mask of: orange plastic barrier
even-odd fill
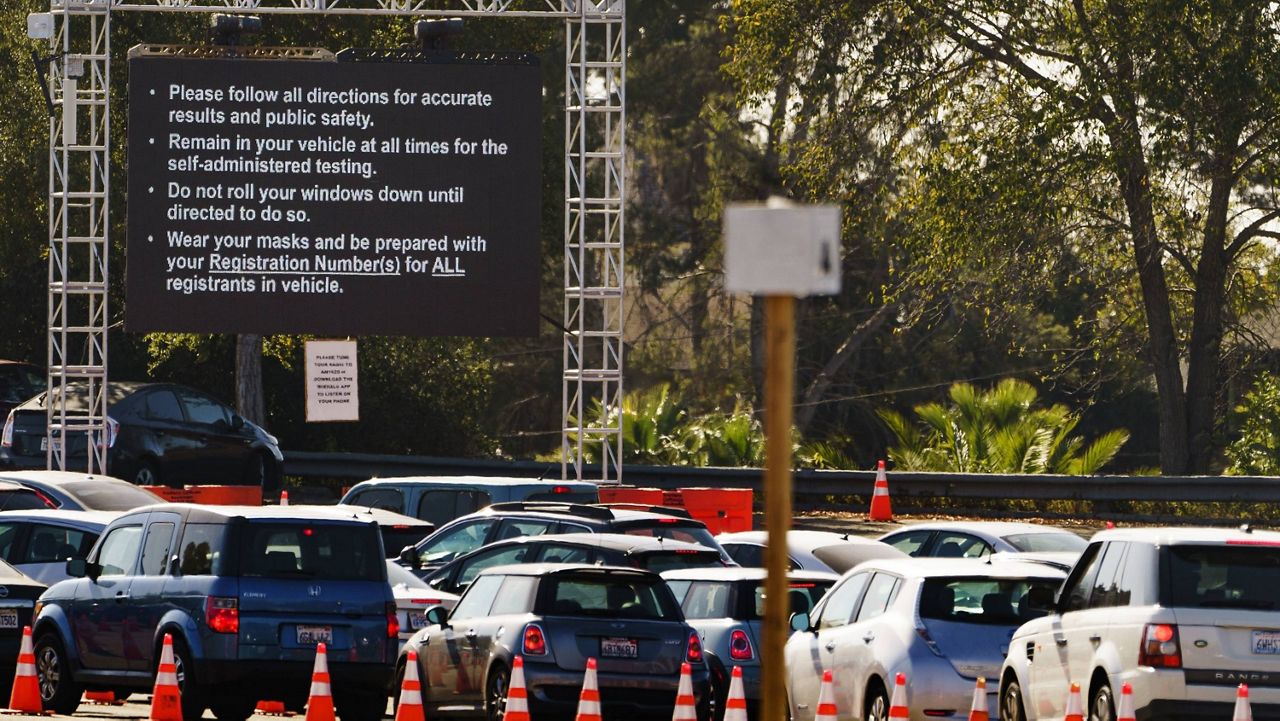
[[[145,486],[143,487],[170,502],[181,503],[194,503],[210,505],[262,505],[262,494],[260,486],[233,486],[211,485],[209,486],[188,486],[177,488],[166,486]]]
[[[696,519],[704,522],[713,534],[751,530],[753,521],[752,511],[753,501],[753,491],[749,489],[686,488],[678,491],[668,491],[663,505],[683,507]]]
[[[601,485],[598,490],[601,503],[632,503],[646,505],[663,505],[664,495],[663,490],[652,488],[642,488],[626,486],[609,486]]]

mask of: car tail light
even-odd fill
[[[1177,626],[1169,624],[1146,624],[1143,630],[1143,637],[1138,660],[1138,665],[1159,668],[1181,668],[1181,653]]]
[[[566,494],[572,492],[572,488],[566,486],[562,486],[558,485],[553,487],[552,493],[557,494]]]
[[[679,519],[673,518],[661,518],[656,520],[658,523],[667,524],[672,524],[679,523]]]
[[[692,663],[700,663],[703,659],[703,652],[700,638],[696,631],[692,631],[689,636],[686,661]]]
[[[238,599],[230,597],[208,597],[205,604],[206,622],[209,628],[216,633],[223,633],[234,634],[239,632]]]
[[[5,447],[12,447],[13,439],[14,419],[12,410],[8,415],[4,424],[2,434],[0,434],[0,446]]]
[[[387,638],[397,638],[400,631],[400,625],[397,614],[396,604],[393,602],[386,603],[386,615],[387,625],[386,634]]]
[[[525,655],[542,656],[547,654],[547,646],[544,633],[540,626],[536,624],[529,624],[524,628],[522,648]]]
[[[730,645],[730,657],[734,660],[751,660],[754,656],[752,645],[746,633],[742,629],[738,629],[731,632]]]

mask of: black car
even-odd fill
[[[40,367],[25,362],[0,359],[0,414],[6,414],[20,404],[45,390],[47,383],[45,371]]]
[[[225,484],[261,485],[266,493],[279,490],[283,457],[277,439],[208,394],[186,386],[164,383],[110,382],[107,391],[108,420],[108,474],[142,485]],[[23,468],[44,468],[46,463],[46,402],[52,394],[45,392],[21,404],[8,415],[0,442],[0,467]],[[67,409],[84,410],[87,406],[87,386],[74,384],[66,386]],[[85,459],[86,436],[79,434],[68,438],[68,459]]]

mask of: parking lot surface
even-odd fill
[[[125,702],[114,705],[83,703],[73,717],[61,716],[54,714],[42,716],[19,714],[5,714],[5,718],[14,719],[48,719],[52,718],[101,719],[149,719],[151,695],[134,694]],[[304,714],[290,714],[284,715],[256,713],[249,718],[259,721],[278,721],[283,718],[304,718]],[[207,710],[202,718],[212,720],[216,717]],[[386,717],[392,716],[390,703],[388,705]]]

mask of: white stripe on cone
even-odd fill
[[[324,696],[331,696],[331,690],[330,683],[316,680],[316,674],[323,674],[328,675],[327,658],[327,653],[326,649],[318,646],[318,650],[313,668],[312,681],[309,694],[311,697]]]
[[[528,714],[527,696],[518,696],[511,692],[517,689],[526,689],[522,658],[517,656],[511,674],[506,707],[506,714],[508,718],[515,714]]]
[[[687,663],[683,663],[676,698],[676,704],[673,712],[672,721],[697,721],[697,714],[693,699],[693,692],[691,678],[691,666]]]
[[[1118,704],[1117,721],[1136,721],[1136,717],[1131,684],[1126,681],[1122,686],[1120,699]]]
[[[400,704],[417,705],[422,705],[422,700],[420,687],[410,690],[404,690],[405,682],[419,683],[418,664],[415,657],[412,663],[407,663],[405,676],[402,681],[402,685],[399,702]]]
[[[163,646],[156,679],[156,685],[178,686],[178,682],[174,668],[175,661],[171,644],[166,643]]]
[[[584,676],[583,693],[580,697],[577,713],[577,718],[588,717],[600,718],[601,713],[601,707],[598,697],[598,690],[597,671],[595,659],[591,657],[588,661]],[[595,692],[597,699],[589,699],[585,698],[587,691]]]
[[[735,667],[726,699],[726,710],[723,721],[748,721],[747,713],[745,707],[745,692],[740,668]],[[742,701],[742,707],[735,708],[734,700]]]

